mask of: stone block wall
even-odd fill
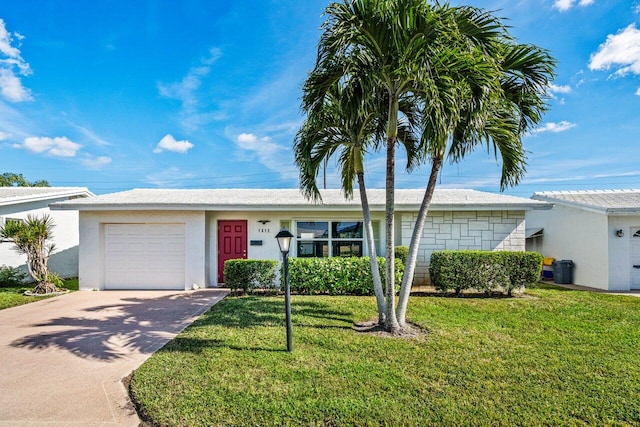
[[[433,211],[428,214],[422,235],[414,280],[414,285],[429,284],[429,263],[431,254],[438,250],[479,250],[498,251],[502,250],[525,251],[525,211]],[[401,238],[402,245],[409,246],[417,215],[413,213],[402,213],[400,216],[402,233]]]

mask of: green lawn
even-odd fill
[[[3,309],[25,304],[49,297],[32,297],[23,295],[24,291],[32,289],[34,286],[22,286],[20,287],[0,287],[0,309]],[[73,291],[78,289],[78,278],[73,278],[64,280],[64,287]]]
[[[270,297],[242,297],[225,299],[147,361],[134,375],[131,386],[132,394],[144,412],[160,425],[204,426],[221,425],[579,425],[640,425],[640,298],[561,290],[543,285],[516,299],[426,297],[411,297],[410,318],[429,332],[423,338],[411,340],[362,335],[352,330],[353,323],[371,318],[376,305],[372,297],[292,297],[294,353],[286,353],[283,298]]]

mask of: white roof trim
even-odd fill
[[[90,199],[74,200],[51,204],[51,209],[91,211],[155,210],[170,211],[352,211],[361,211],[359,196],[346,201],[340,190],[321,190],[323,202],[315,203],[304,198],[298,189],[231,189],[185,190],[140,189],[98,196]],[[483,211],[500,210],[520,211],[538,209],[549,209],[553,206],[548,203],[519,197],[469,190],[459,190],[437,189],[434,195],[430,210],[436,211],[467,210]],[[418,211],[424,194],[424,189],[415,190],[397,189],[395,198],[397,211]],[[368,191],[371,211],[385,211],[385,190],[374,189]]]
[[[50,200],[67,197],[91,197],[95,195],[85,187],[0,187],[0,206],[6,206],[33,202]]]
[[[609,216],[615,216],[636,215],[640,214],[640,204],[636,206],[631,198],[632,204],[629,203],[629,199],[625,200],[625,197],[635,196],[637,201],[637,196],[640,192],[638,189],[630,189],[626,190],[594,190],[572,191],[559,191],[537,192],[533,194],[532,199],[543,201],[575,208],[590,212],[602,214]],[[598,196],[619,199],[621,204],[628,204],[628,206],[620,207],[611,207],[603,199],[599,205],[597,199]],[[568,200],[567,197],[593,197],[595,200],[591,202],[572,200]]]

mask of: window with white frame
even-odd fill
[[[364,233],[362,221],[296,221],[297,257],[328,257],[335,256],[348,257],[355,256],[359,257],[364,255]]]

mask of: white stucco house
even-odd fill
[[[296,189],[221,189],[199,190],[138,189],[85,199],[70,200],[52,205],[53,209],[63,211],[79,211],[80,236],[79,276],[81,289],[190,289],[193,285],[214,287],[224,283],[223,270],[224,261],[231,258],[280,259],[280,254],[275,236],[282,227],[289,229],[295,236],[290,255],[294,257],[361,256],[369,253],[364,239],[359,199],[345,200],[340,190],[322,190],[323,202],[315,204],[308,201]],[[529,199],[467,190],[437,190],[426,224],[414,284],[428,281],[428,264],[431,251],[443,249],[525,250],[525,210],[551,208],[550,204]],[[424,190],[396,190],[396,215],[395,245],[408,245]],[[376,249],[381,256],[384,250],[384,190],[370,190],[368,194],[374,222]]]
[[[78,275],[78,250],[79,234],[78,211],[52,211],[48,208],[50,203],[80,199],[94,196],[87,188],[81,187],[0,187],[0,225],[4,225],[6,221],[24,220],[28,215],[40,216],[47,214],[52,217],[54,224],[53,237],[52,241],[56,248],[49,261],[49,266],[52,272],[58,273],[62,277],[74,277]],[[17,252],[10,241],[0,241],[0,265],[19,267],[26,269],[26,256]]]
[[[545,211],[527,211],[526,220],[528,232],[527,249],[538,251],[547,257],[572,260],[575,265],[573,272],[573,282],[578,285],[602,289],[623,291],[640,288],[640,190],[611,190],[607,191],[566,191],[533,193],[532,199],[553,203],[553,208]]]

